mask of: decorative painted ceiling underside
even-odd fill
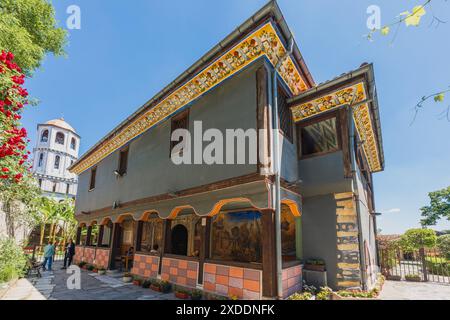
[[[197,98],[259,58],[265,55],[272,64],[276,65],[279,59],[285,55],[286,49],[278,35],[272,23],[268,22],[252,33],[238,44],[229,50],[194,77],[172,93],[162,101],[131,122],[114,136],[106,141],[84,159],[74,165],[71,171],[77,174],[81,173],[97,163],[110,154],[137,136],[141,134]],[[294,96],[306,90],[307,86],[298,69],[291,57],[287,57],[280,68],[280,75]]]
[[[370,169],[373,172],[381,171],[382,169],[375,130],[369,108],[369,103],[364,103],[368,98],[366,92],[364,83],[362,82],[338,90],[310,101],[292,107],[293,116],[295,121],[298,122],[319,114],[339,107],[345,105],[353,106],[353,116],[356,128],[361,141],[364,141],[363,148],[369,163]]]

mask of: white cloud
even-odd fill
[[[399,208],[394,208],[384,211],[386,213],[397,213],[401,211],[401,209]]]

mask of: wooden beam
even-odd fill
[[[92,230],[92,226],[89,226],[87,230],[87,234],[85,247],[86,246],[90,246],[91,244],[91,238]]]
[[[275,211],[271,209],[261,210],[262,216],[262,262],[263,273],[262,271],[263,284],[262,293],[264,297],[276,297],[277,293],[276,268],[276,256],[275,233]]]
[[[99,230],[97,242],[97,247],[101,247],[102,246],[102,242],[104,231],[104,225],[100,225],[99,228]]]
[[[78,245],[80,244],[81,238],[82,227],[78,227],[77,229],[76,238],[75,244]]]
[[[115,268],[115,258],[117,253],[117,249],[118,251],[120,247],[120,242],[121,224],[119,223],[114,223],[113,225],[111,246],[109,254],[109,269],[112,270]]]
[[[348,115],[346,107],[339,110],[338,115],[338,122],[340,130],[340,140],[343,154],[344,172],[344,178],[351,178],[352,176],[351,155],[350,153],[349,138]]]
[[[203,277],[204,265],[205,259],[209,258],[210,243],[211,237],[210,238],[211,222],[211,217],[202,217],[201,227],[200,234],[201,238],[200,241],[201,245],[199,255],[199,264],[198,283],[201,284],[203,283]]]

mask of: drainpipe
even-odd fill
[[[275,203],[274,205],[275,209],[275,231],[276,253],[276,271],[277,295],[278,299],[282,299],[282,256],[281,252],[282,248],[281,243],[281,195],[280,170],[281,164],[279,144],[279,126],[278,107],[277,94],[278,96],[277,74],[284,60],[292,54],[294,41],[291,37],[288,50],[283,57],[280,58],[273,70],[272,87],[272,102],[273,108],[272,112],[273,142],[273,155],[275,183],[274,182],[275,195],[274,199]]]
[[[358,191],[356,163],[354,145],[355,147],[355,130],[353,120],[353,109],[350,105],[348,108],[348,119],[349,135],[350,143],[349,141],[351,161],[352,177],[352,190],[355,195],[355,200],[357,216],[358,228],[359,256],[360,254],[360,270],[361,274],[362,290],[367,290],[366,282],[365,263],[365,256],[363,239],[362,234],[362,230],[360,208],[360,204]]]

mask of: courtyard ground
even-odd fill
[[[81,289],[68,289],[66,284],[69,276],[65,270],[61,270],[62,263],[56,262],[52,271],[42,272],[42,277],[38,278],[34,277],[21,279],[4,294],[1,300],[171,300],[176,299],[173,293],[163,294],[128,283],[122,283],[121,274],[111,275],[100,275],[83,270],[81,272]]]
[[[379,297],[382,300],[450,300],[450,285],[446,284],[429,282],[418,282],[396,281],[386,281]]]

